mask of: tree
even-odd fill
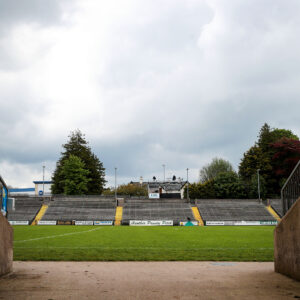
[[[65,179],[61,170],[66,160],[72,155],[79,157],[84,164],[84,168],[89,171],[88,177],[87,190],[86,194],[101,194],[103,190],[105,183],[105,170],[102,163],[98,158],[92,151],[80,130],[72,131],[69,137],[69,141],[65,144],[63,146],[64,151],[61,153],[61,157],[56,164],[56,168],[52,177],[53,183],[51,189],[53,194],[60,194],[64,193]]]
[[[86,194],[88,190],[88,182],[91,180],[88,178],[89,172],[80,158],[76,156],[71,154],[68,159],[65,160],[60,172],[62,177],[64,178],[63,182],[64,186],[64,194],[69,195],[79,195]]]
[[[258,175],[256,172],[251,178],[251,180],[249,184],[249,190],[248,192],[249,198],[255,199],[259,197],[258,192]],[[262,199],[266,199],[267,197],[266,181],[265,180],[263,176],[259,176],[260,186],[260,196]]]
[[[278,141],[283,138],[287,138],[295,140],[299,140],[298,136],[294,134],[293,134],[291,130],[282,129],[274,128],[272,129],[266,122],[262,127],[259,134],[258,139],[257,145],[264,151],[270,151],[270,144],[275,142]]]
[[[216,198],[223,199],[240,199],[247,198],[248,194],[247,195],[247,190],[245,184],[243,183],[235,172],[222,172],[224,173],[219,173],[217,177],[214,180],[214,187]]]
[[[119,186],[117,189],[117,193],[118,195],[135,196],[147,196],[148,194],[148,192],[147,187],[144,186],[139,184],[131,183],[127,183],[129,184],[124,184]],[[104,195],[109,196],[115,195],[115,189],[113,188],[108,188],[103,191],[103,193]]]
[[[206,181],[211,180],[217,177],[218,174],[225,172],[234,172],[234,170],[232,166],[229,161],[227,161],[221,158],[216,158],[213,158],[212,162],[204,166],[200,171],[200,181],[201,183],[205,183]]]
[[[276,182],[277,192],[279,193],[281,188],[286,180],[289,176],[300,159],[300,141],[287,138],[283,138],[275,143],[271,144],[271,148],[273,149],[274,153],[272,159],[273,171]]]
[[[289,170],[282,160],[274,159],[274,155],[276,158],[276,147],[272,146],[282,139],[285,138],[298,142],[299,138],[291,130],[272,128],[266,123],[265,123],[260,130],[258,140],[244,155],[239,166],[239,174],[249,187],[251,185],[251,181],[253,177],[259,168],[261,176],[265,181],[266,193],[266,197],[275,197],[280,191],[280,183],[283,179],[283,177],[277,178],[276,171],[279,165],[289,173]],[[285,150],[284,150],[287,156],[292,154]]]
[[[266,177],[269,177],[271,170],[272,172],[271,158],[264,152],[263,152],[262,148],[257,145],[256,145],[254,146],[253,146],[245,153],[243,158],[239,166],[239,174],[246,182],[250,182],[253,175],[256,174],[258,169],[260,169],[261,176],[262,175]]]

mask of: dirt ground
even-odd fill
[[[273,263],[217,262],[14,262],[14,272],[0,278],[0,299],[110,299],[238,299],[291,299],[300,298],[300,283],[285,276],[275,273]]]

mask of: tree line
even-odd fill
[[[280,197],[280,190],[300,158],[300,144],[298,136],[294,134],[291,130],[271,128],[266,122],[260,130],[257,141],[244,154],[239,165],[238,172],[235,172],[230,162],[220,158],[214,158],[211,163],[203,167],[200,171],[200,178],[199,182],[190,184],[189,189],[189,194],[190,198],[205,198],[209,199],[218,198],[258,198],[258,175],[260,180],[260,193],[262,198],[271,198]]]
[[[291,130],[271,128],[266,122],[260,130],[257,141],[244,153],[238,168],[238,172],[235,171],[230,162],[220,158],[214,158],[211,163],[204,166],[200,171],[200,182],[189,184],[189,198],[258,198],[257,190],[258,170],[260,177],[260,185],[261,197],[266,198],[279,197],[281,188],[300,158],[300,144],[298,136],[294,134]],[[105,169],[102,163],[97,156],[93,153],[80,129],[70,133],[68,142],[62,146],[63,150],[59,159],[56,164],[56,168],[53,174],[52,179],[53,183],[51,189],[53,194],[80,195],[99,195],[101,194],[110,195],[114,194],[114,189],[105,188]],[[147,195],[147,190],[143,187],[129,183],[122,185],[117,188],[117,193],[130,196],[142,196]]]

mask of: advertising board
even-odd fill
[[[94,221],[94,225],[100,226],[104,226],[113,225],[113,221]]]
[[[277,221],[206,221],[205,224],[207,226],[252,226],[277,225]]]
[[[41,225],[56,225],[57,223],[57,221],[38,221],[38,223],[36,224]]]
[[[75,225],[93,225],[93,221],[75,221]]]
[[[9,221],[10,225],[29,225],[29,221]]]
[[[132,226],[173,226],[173,220],[130,220],[129,225]]]
[[[160,194],[158,193],[149,193],[149,199],[159,199],[160,198]]]

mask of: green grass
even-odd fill
[[[117,226],[14,226],[14,260],[53,261],[61,260],[70,261],[185,261],[189,260],[234,261],[273,261],[273,226],[251,226],[181,227],[141,227]]]

